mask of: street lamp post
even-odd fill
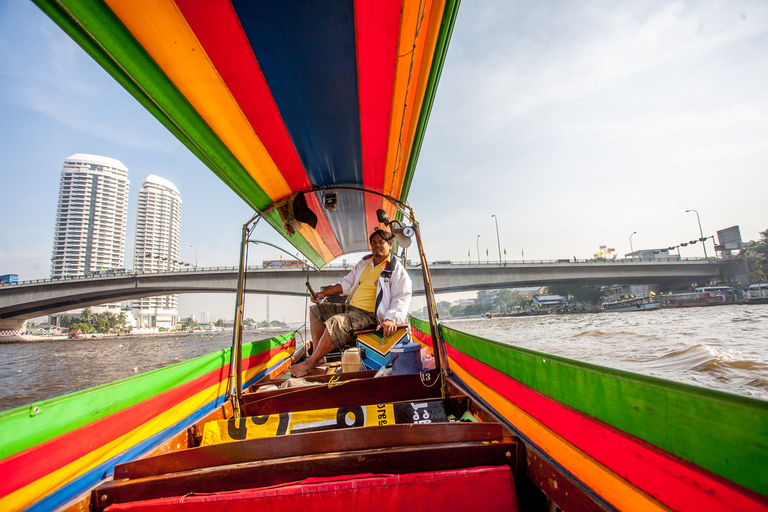
[[[502,263],[501,250],[500,246],[500,242],[498,226],[498,220],[495,214],[492,215],[493,219],[494,217],[496,227],[497,237],[497,241],[499,256],[499,260],[501,266]]]
[[[189,246],[195,250],[195,270],[197,270],[198,260],[198,253],[196,248],[192,245]]]
[[[703,232],[701,226],[699,214],[696,210],[690,209],[691,210],[686,210],[686,213],[691,212],[695,212],[697,217],[698,224],[700,231],[700,240],[704,249],[705,259],[707,259],[708,258],[706,250],[706,242],[703,236]]]
[[[634,252],[632,242],[632,236],[637,233],[636,231],[632,233],[629,238],[631,251],[632,258],[634,261]]]
[[[480,264],[480,260],[479,245],[479,240],[480,236],[478,233],[476,241],[477,247],[477,256],[478,264]]]

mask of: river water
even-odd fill
[[[447,321],[446,325],[476,335],[530,349],[596,364],[748,396],[768,401],[768,305],[730,305],[702,308],[665,309],[654,311],[604,313]],[[0,345],[0,412],[127,377],[229,347],[231,343],[232,333],[165,335],[81,340],[61,340]],[[276,333],[248,333],[243,337],[246,342],[269,337]]]
[[[500,318],[445,322],[448,326],[475,335],[529,349],[632,372],[753,397],[768,401],[768,305],[728,305],[708,307],[667,309],[647,311]]]
[[[118,380],[231,347],[233,336],[231,332],[138,336],[125,336],[97,339],[60,339],[36,342],[0,344],[0,411],[7,410]],[[281,334],[274,332],[245,332],[242,340],[247,343]]]

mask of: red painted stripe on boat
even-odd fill
[[[176,4],[190,26],[270,156],[293,192],[311,190],[313,186],[301,161],[259,65],[232,4],[227,0],[176,0]],[[318,217],[317,230],[333,254],[342,254],[340,245],[325,215],[325,211],[316,200],[310,206]]]
[[[768,510],[768,500],[761,496],[666,452],[654,446],[549,398],[542,394],[489,366],[446,345],[448,356],[456,361],[460,366],[570,443],[635,486],[674,510],[700,511],[704,510],[763,511]],[[558,454],[551,454],[556,460]]]
[[[363,180],[364,188],[383,192],[393,96],[394,78],[397,61],[397,52],[401,12],[401,0],[379,0],[374,2],[355,0],[355,16],[358,86],[362,156]],[[376,215],[376,210],[381,207],[382,201],[380,197],[368,194],[365,199],[366,225],[370,233],[372,227],[379,225]]]
[[[412,334],[421,342],[431,347],[433,346],[432,336],[421,331],[416,328],[412,324],[411,329]]]
[[[0,474],[5,475],[0,481],[0,496],[7,495],[82,457],[96,448],[107,444],[150,420],[160,412],[168,410],[195,394],[228,378],[228,364],[206,374],[121,411],[88,424],[0,461]],[[267,361],[273,356],[288,347],[296,340],[243,360],[243,368],[247,369]]]

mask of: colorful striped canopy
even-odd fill
[[[35,0],[41,8],[91,55],[223,181],[314,263],[321,267],[343,254],[367,250],[367,235],[378,225],[375,210],[383,207],[392,217],[395,209],[379,195],[363,192],[371,191],[405,201],[409,189],[460,0]],[[295,233],[287,232],[277,206],[296,193],[310,191],[304,198],[318,219],[315,229],[304,223]],[[327,188],[346,187],[337,191],[338,209],[329,212],[322,207]]]

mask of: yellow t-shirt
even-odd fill
[[[374,313],[376,297],[376,285],[382,271],[387,261],[386,259],[376,267],[373,267],[373,259],[362,272],[357,289],[355,291],[349,305]]]

